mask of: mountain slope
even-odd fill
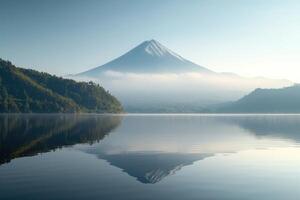
[[[113,71],[135,73],[167,73],[174,72],[172,73],[191,72],[201,72],[212,73],[212,71],[200,66],[185,59],[170,50],[155,40],[150,40],[142,43],[133,49],[121,56],[103,65],[79,74],[79,76],[85,76],[96,77],[100,75],[105,71]]]
[[[218,112],[249,113],[300,113],[300,85],[295,84],[294,86],[277,89],[257,89],[252,92],[239,100],[217,109]]]
[[[0,112],[81,112],[119,112],[123,110],[116,98],[107,93],[103,88],[95,84],[82,82],[78,83],[72,80],[68,80],[53,76],[46,73],[42,73],[32,70],[18,68],[11,64],[10,62],[0,59]]]

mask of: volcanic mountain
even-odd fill
[[[123,55],[103,65],[84,72],[77,75],[83,76],[94,77],[100,76],[102,72],[107,71],[113,71],[133,73],[174,73],[195,72],[214,73],[208,69],[198,65],[192,62],[185,59],[179,55],[175,53],[155,40],[149,40],[142,43]]]
[[[270,79],[261,77],[247,78],[231,73],[222,73],[216,72],[192,62],[175,53],[155,40],[149,40],[143,42],[125,54],[103,65],[78,74],[69,78],[80,80],[96,82],[106,88],[119,99],[127,112],[206,112],[205,108],[209,105],[222,103],[230,101],[235,101],[257,88],[279,88],[292,85],[291,81],[276,79]]]

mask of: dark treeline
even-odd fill
[[[68,112],[86,112],[109,113],[113,113],[122,112],[122,107],[118,100],[98,85],[91,82],[88,83],[84,82],[75,82],[75,81],[54,76],[47,73],[43,73],[33,70],[18,68],[16,67],[8,61],[0,60],[0,112],[13,113],[23,112],[28,113],[32,112],[43,113]]]

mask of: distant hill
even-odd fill
[[[257,89],[252,92],[239,100],[235,102],[224,105],[215,110],[218,112],[237,113],[300,113],[300,85],[296,84],[294,86],[281,88],[282,89]]]
[[[122,112],[122,107],[118,100],[98,85],[91,82],[88,83],[84,82],[76,82],[72,80],[65,79],[45,73],[38,72],[34,70],[24,69],[15,67],[11,62],[0,59],[0,112],[11,113],[25,112],[28,113],[32,112],[43,113],[70,112],[86,112],[109,113]]]

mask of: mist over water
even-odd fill
[[[195,72],[183,73],[131,73],[112,71],[106,71],[97,78],[85,77],[75,77],[76,80],[93,81],[103,86],[119,99],[128,111],[141,110],[149,111],[157,109],[157,111],[164,106],[167,107],[185,106],[186,108],[185,112],[188,112],[190,107],[192,111],[201,111],[205,106],[238,100],[245,95],[251,92],[257,88],[279,88],[292,85],[291,82],[284,80],[278,80],[263,78],[245,78],[237,75],[224,73],[215,73],[211,74]]]

